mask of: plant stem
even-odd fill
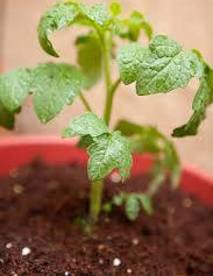
[[[111,117],[113,101],[115,92],[117,89],[121,81],[119,78],[118,81],[117,79],[113,85],[112,84],[110,90],[108,92],[106,102],[104,114],[104,119],[107,125],[109,125]]]
[[[110,34],[106,32],[104,37],[103,54],[104,69],[105,81],[106,91],[109,91],[111,84],[111,76],[110,72],[111,58],[111,36]]]
[[[104,37],[103,46],[102,44],[103,56],[104,74],[105,80],[106,98],[104,113],[104,119],[107,125],[109,125],[110,117],[110,102],[112,101],[111,98],[112,96],[110,92],[111,88],[111,76],[110,72],[111,68],[111,34],[110,34],[106,32]]]
[[[91,112],[92,110],[88,102],[82,93],[81,91],[79,95],[82,102],[84,106],[87,111]]]
[[[164,169],[163,168],[161,162],[157,162],[154,166],[152,173],[152,179],[147,190],[147,194],[152,197],[154,196],[162,184],[165,179]]]
[[[119,85],[121,80],[120,79],[116,80],[112,85],[111,80],[111,55],[112,39],[111,34],[107,32],[103,35],[99,32],[98,32],[102,46],[103,56],[104,72],[105,80],[106,96],[106,100],[104,112],[104,119],[107,125],[109,125],[110,121],[112,108],[113,98],[115,92]],[[103,180],[99,180],[101,181],[97,181],[91,182],[90,199],[90,223],[94,225],[97,221],[101,210],[102,203],[103,185]],[[81,94],[82,103],[83,102],[85,106],[86,106],[84,97],[83,99]],[[87,108],[91,109],[87,103]]]
[[[103,190],[103,181],[101,180],[99,181],[95,181],[91,183],[90,200],[90,222],[91,224],[95,224],[97,222],[98,218],[99,215],[101,210],[101,206]]]

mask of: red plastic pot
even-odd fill
[[[76,161],[83,164],[87,161],[87,156],[85,152],[75,146],[75,142],[72,140],[65,140],[58,138],[45,136],[41,137],[37,136],[31,137],[16,137],[0,138],[0,176],[7,175],[12,170],[30,162],[37,157],[41,157],[47,164],[62,164],[71,161]],[[203,201],[208,204],[213,204],[213,177],[209,177],[202,172],[196,169],[186,165],[183,169],[181,181],[181,188],[185,191],[194,194]],[[132,172],[135,175],[141,173],[147,173],[150,169],[152,165],[152,157],[145,155],[134,155],[134,162]]]

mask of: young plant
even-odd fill
[[[77,52],[77,66],[64,63],[51,63],[41,64],[33,68],[23,68],[4,74],[0,76],[0,125],[9,129],[13,128],[16,114],[21,111],[21,107],[28,95],[32,95],[35,112],[42,123],[46,123],[54,118],[61,112],[65,105],[71,105],[75,99],[80,99],[87,112],[72,120],[64,131],[63,136],[67,138],[76,136],[80,137],[79,145],[85,147],[89,155],[88,168],[88,175],[91,183],[90,204],[90,212],[89,216],[91,224],[97,222],[102,207],[102,198],[104,178],[117,168],[123,182],[129,176],[132,164],[132,153],[136,152],[153,154],[155,161],[152,173],[152,178],[148,190],[144,194],[124,193],[116,195],[108,205],[108,211],[110,206],[125,204],[126,213],[129,219],[134,220],[142,207],[150,214],[152,210],[151,199],[169,172],[173,187],[177,187],[180,175],[180,164],[178,156],[172,142],[170,141],[154,127],[138,125],[121,119],[114,128],[110,128],[110,123],[114,98],[118,88],[121,83],[128,85],[135,82],[137,96],[144,96],[159,93],[167,93],[176,89],[186,87],[192,78],[197,78],[200,84],[192,105],[193,114],[186,124],[174,130],[172,136],[179,137],[196,134],[200,124],[205,117],[206,109],[213,101],[213,70],[203,59],[200,53],[196,50],[184,50],[180,44],[165,35],[155,35],[149,23],[139,11],[133,11],[129,17],[123,18],[121,14],[121,5],[115,1],[108,7],[103,4],[90,6],[74,1],[62,1],[45,12],[38,25],[38,36],[41,47],[47,54],[59,58],[59,53],[55,49],[50,39],[52,34],[56,31],[76,25],[85,27],[86,31],[77,37],[75,45]],[[103,113],[100,117],[94,114],[85,96],[85,90],[89,90],[98,81],[103,77],[105,83],[106,97]],[[113,63],[118,64],[118,73],[117,80],[111,73]],[[123,41],[124,45],[118,48],[119,40]],[[142,33],[142,41],[138,42]]]

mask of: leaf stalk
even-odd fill
[[[81,101],[85,108],[88,112],[92,112],[92,110],[87,100],[83,94],[84,93],[80,92],[79,96],[81,100]]]

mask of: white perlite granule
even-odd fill
[[[104,263],[103,259],[99,259],[99,264],[103,264]]]
[[[6,244],[6,248],[9,249],[13,247],[11,246],[13,246],[11,242],[10,242]]]
[[[134,245],[138,245],[139,244],[139,240],[136,238],[135,237],[132,241],[133,246]]]
[[[31,253],[31,249],[27,247],[24,247],[22,250],[22,256],[26,256],[30,254]]]
[[[118,258],[114,258],[113,262],[113,266],[117,267],[120,266],[121,262],[122,261]]]
[[[13,189],[14,193],[19,194],[21,194],[22,193],[24,189],[22,185],[18,184],[15,184],[13,187]]]

